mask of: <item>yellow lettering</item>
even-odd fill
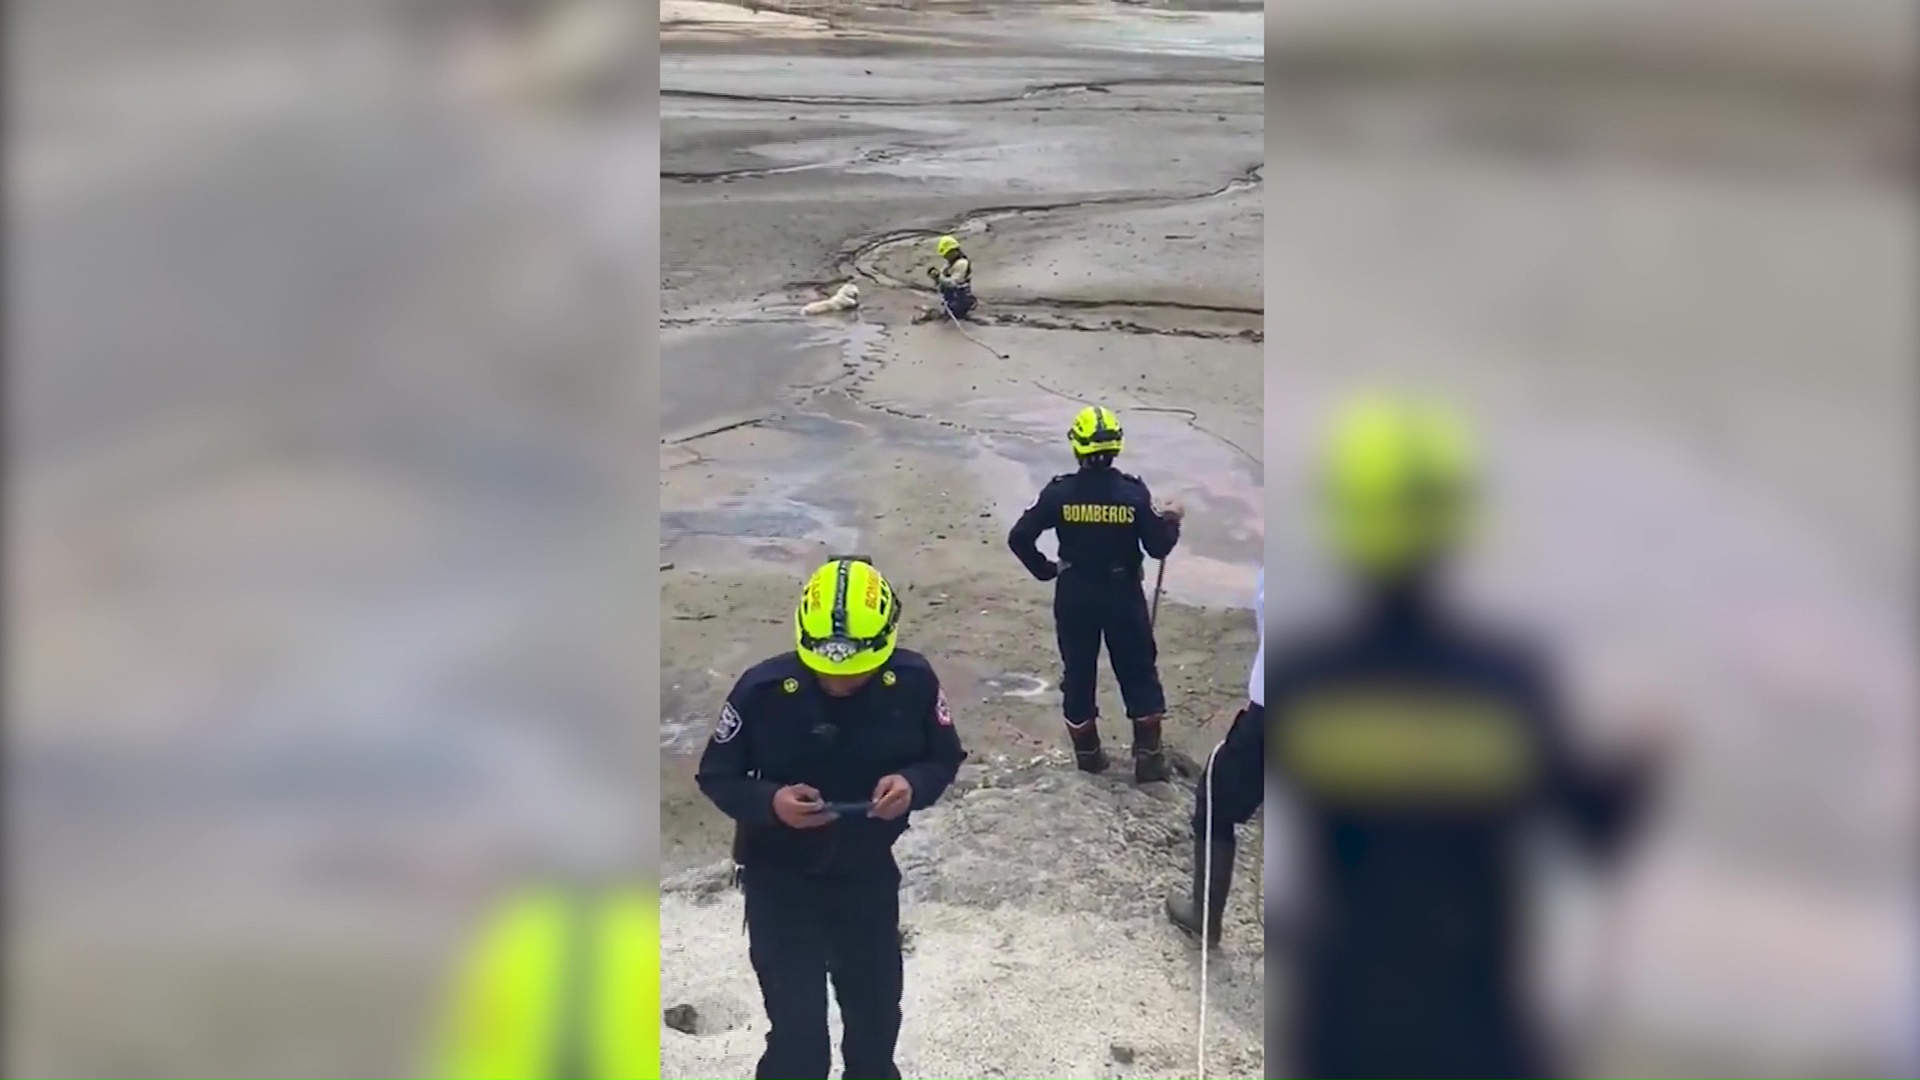
[[[1533,743],[1514,712],[1500,702],[1468,697],[1351,691],[1305,700],[1287,715],[1274,749],[1283,771],[1311,795],[1336,802],[1370,805],[1419,803],[1452,805],[1495,802],[1517,797],[1533,780],[1538,766]]]
[[[1096,524],[1133,525],[1135,518],[1135,512],[1133,506],[1106,504],[1064,504],[1061,511],[1063,522],[1074,524]]]

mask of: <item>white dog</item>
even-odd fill
[[[850,282],[841,286],[830,298],[809,303],[803,306],[802,313],[806,315],[816,315],[831,312],[850,310],[857,307],[859,303],[859,292],[856,285]]]

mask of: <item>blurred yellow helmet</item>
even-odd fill
[[[840,557],[826,563],[808,579],[795,614],[796,647],[803,664],[818,674],[838,676],[867,674],[885,664],[895,649],[901,607],[890,585],[870,561],[859,557]]]
[[[1466,424],[1450,410],[1431,402],[1390,396],[1370,396],[1352,402],[1336,415],[1324,448],[1321,472],[1324,524],[1334,551],[1354,568],[1371,577],[1394,577],[1419,568],[1458,546],[1471,527],[1478,485],[1476,456]]]
[[[936,250],[938,255],[944,258],[960,249],[960,243],[956,238],[950,235],[942,235],[936,242]]]
[[[1117,454],[1122,450],[1124,442],[1123,432],[1116,414],[1111,410],[1102,406],[1087,406],[1077,414],[1069,431],[1069,440],[1076,458],[1103,453]]]
[[[549,1080],[565,1076],[614,1080],[659,1075],[660,1012],[658,896],[650,885],[606,889],[555,887],[535,888],[510,899],[488,922],[467,957],[453,995],[431,1074],[443,1080]]]

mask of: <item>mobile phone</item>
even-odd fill
[[[847,818],[857,818],[869,816],[873,804],[869,801],[859,801],[857,802],[828,802],[823,805],[821,810]]]

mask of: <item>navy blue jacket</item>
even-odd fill
[[[756,665],[741,676],[727,698],[700,760],[696,780],[703,793],[739,825],[735,855],[742,865],[776,865],[813,872],[858,872],[891,865],[891,845],[907,828],[910,814],[894,820],[844,819],[817,829],[795,830],[778,821],[771,806],[775,791],[790,784],[810,784],[828,801],[868,801],[881,778],[898,773],[913,787],[912,810],[931,807],[951,784],[966,757],[935,671],[921,654],[897,647],[887,664],[855,694],[838,700],[826,694],[795,652],[783,654]]]
[[[1048,582],[1066,570],[1069,577],[1105,578],[1116,575],[1139,579],[1145,557],[1164,559],[1179,542],[1180,523],[1155,513],[1149,488],[1139,477],[1111,468],[1093,467],[1054,477],[1009,531],[1009,548],[1036,579]],[[1050,529],[1056,533],[1060,564],[1050,561],[1037,549],[1037,538]]]

